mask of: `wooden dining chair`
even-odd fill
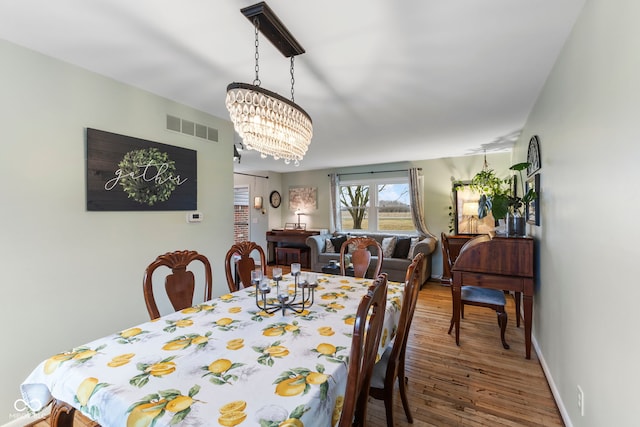
[[[376,277],[381,273],[383,258],[383,253],[382,248],[379,242],[373,238],[361,237],[351,237],[342,244],[340,250],[340,258],[341,275],[346,275],[346,270],[348,266],[345,265],[345,254],[350,253],[354,271],[354,277],[361,278],[365,277],[371,261],[372,255],[369,249],[371,246],[377,248],[377,263],[372,277]],[[351,252],[350,246],[355,249]]]
[[[204,269],[205,276],[204,295],[204,301],[209,301],[212,297],[212,271],[211,266],[207,258],[203,255],[195,251],[186,250],[169,252],[159,256],[146,268],[143,281],[143,291],[146,304],[149,315],[152,320],[160,317],[154,293],[153,273],[160,267],[168,267],[172,272],[165,277],[165,288],[167,296],[173,307],[176,311],[184,309],[192,306],[195,289],[195,277],[192,271],[186,269],[192,262],[197,263],[201,263]]]
[[[465,285],[461,287],[461,297],[460,306],[461,318],[464,318],[464,305],[470,305],[489,308],[496,311],[498,324],[500,328],[502,345],[505,350],[510,348],[505,339],[505,334],[508,318],[505,308],[506,302],[504,291],[495,289]],[[444,261],[448,263],[450,272],[454,264],[450,255],[448,235],[441,233],[442,255]],[[448,332],[450,334],[454,325],[453,314]],[[449,286],[452,279],[449,279]],[[453,296],[453,286],[452,289],[452,298]]]
[[[421,285],[420,276],[425,258],[424,253],[418,253],[413,259],[407,270],[404,289],[404,296],[397,329],[393,344],[387,347],[382,357],[374,366],[370,384],[369,395],[375,399],[384,400],[387,423],[387,427],[393,427],[393,406],[394,386],[397,378],[402,403],[408,422],[413,424],[413,418],[409,408],[406,390],[407,379],[405,375],[405,358],[406,348],[409,332],[416,306]]]
[[[254,251],[258,254],[260,261],[260,266],[265,276],[267,273],[267,269],[265,253],[261,246],[254,242],[246,241],[233,244],[228,251],[225,258],[225,271],[227,282],[230,292],[238,291],[239,289],[251,286],[251,273],[256,267],[255,261],[251,256]]]
[[[365,425],[366,419],[366,408],[372,371],[377,357],[377,353],[384,321],[387,295],[387,274],[380,274],[369,288],[367,293],[362,299],[358,307],[353,329],[352,344],[349,360],[347,376],[347,382],[343,405],[338,427],[361,427]]]

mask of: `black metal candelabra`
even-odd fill
[[[273,280],[276,284],[275,286],[276,298],[267,298],[267,295],[271,293],[272,289],[268,278],[260,277],[260,280],[256,277],[254,283],[256,287],[255,297],[257,307],[265,312],[270,314],[278,310],[282,310],[283,317],[286,313],[287,308],[299,314],[313,305],[315,290],[318,286],[316,273],[307,273],[303,276],[300,270],[300,264],[295,263],[291,265],[291,275],[294,276],[294,292],[291,296],[288,289],[280,289],[280,282],[282,279],[282,270],[278,268],[273,268]],[[300,288],[300,296],[298,291]]]

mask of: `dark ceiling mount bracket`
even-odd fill
[[[291,57],[305,53],[304,49],[297,41],[275,14],[265,2],[261,2],[241,9],[241,13],[253,23],[256,17],[259,23],[259,31],[286,57]]]

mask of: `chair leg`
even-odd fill
[[[503,310],[504,311],[499,311],[497,312],[498,318],[498,322],[500,326],[501,334],[501,338],[502,344],[504,349],[508,349],[510,348],[505,339],[505,334],[507,323],[508,318],[507,313]]]
[[[449,333],[450,335],[453,328],[454,325],[454,321],[453,316],[452,316],[449,329],[448,331],[448,335]]]
[[[516,324],[519,329],[520,325],[520,320],[521,314],[520,316],[521,310],[520,312],[521,300],[521,292],[515,292],[514,295],[516,311]]]
[[[398,377],[400,395],[403,406],[407,419],[409,423],[413,423],[413,418],[409,407],[406,390],[406,386],[408,382],[408,378],[404,376],[403,372],[402,375]],[[388,426],[392,427],[392,425]]]
[[[393,416],[393,391],[385,391],[385,396],[384,400],[386,417],[387,423],[387,427],[394,427]]]

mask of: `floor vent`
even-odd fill
[[[218,142],[218,130],[210,127],[177,117],[168,115],[166,117],[166,128],[169,130],[193,136],[215,142]]]

